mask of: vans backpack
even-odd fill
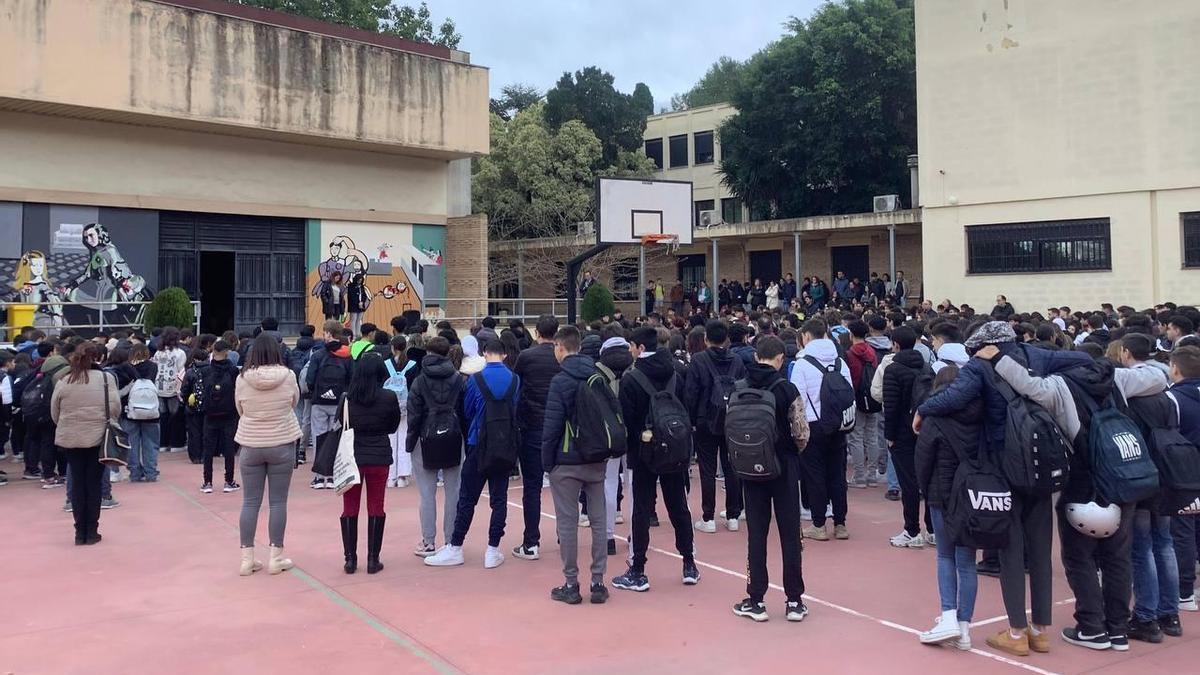
[[[420,436],[422,463],[425,469],[432,470],[453,468],[461,464],[463,441],[460,423],[456,408],[462,385],[462,380],[456,376],[444,399],[434,395],[430,392],[426,394],[425,399],[427,406],[426,416]]]
[[[236,414],[235,385],[236,370],[220,367],[210,364],[206,368],[201,380],[203,391],[201,408],[206,417],[219,418],[225,418]]]
[[[390,390],[396,393],[399,400],[402,405],[406,403],[408,398],[408,384],[406,375],[411,368],[415,365],[413,361],[407,361],[402,369],[397,370],[393,359],[388,358],[384,360],[389,376],[383,384],[383,388]]]
[[[1089,395],[1075,397],[1083,401],[1090,414],[1087,439],[1090,456],[1090,466],[1097,491],[1105,501],[1115,504],[1135,503],[1155,496],[1159,490],[1159,480],[1157,468],[1151,458],[1144,438],[1134,422],[1115,408],[1110,397],[1105,402],[1104,406],[1097,405]]]
[[[711,376],[712,386],[709,394],[708,417],[706,421],[708,427],[713,434],[720,434],[726,425],[726,411],[735,387],[735,380],[732,376],[735,361],[731,360],[727,365],[724,373],[720,372],[711,357],[707,357],[706,362]]]
[[[969,459],[959,452],[960,461],[953,480],[951,492],[946,501],[945,521],[949,537],[954,544],[971,548],[998,549],[1007,547],[1012,515],[1012,490],[1001,472],[981,455],[978,459]]]
[[[476,446],[476,458],[480,472],[486,476],[509,471],[517,464],[520,441],[515,412],[511,402],[517,388],[517,378],[512,375],[508,388],[501,397],[496,397],[488,387],[482,373],[476,373],[472,376],[484,399],[483,419],[480,424]]]
[[[53,376],[68,365],[62,364],[44,373],[40,373],[23,389],[20,406],[23,418],[27,425],[43,424],[51,421],[51,400],[55,384]]]
[[[871,394],[871,385],[877,371],[877,365],[869,361],[864,361],[862,365],[861,374],[858,386],[855,392],[856,405],[859,411],[867,413],[877,413],[882,411],[882,404],[874,399]]]
[[[649,396],[650,402],[641,439],[640,457],[650,470],[659,475],[686,471],[692,453],[692,438],[691,423],[686,409],[675,394],[677,374],[673,374],[662,391],[658,391],[643,372],[635,368],[630,371],[631,377]]]
[[[856,394],[850,383],[846,381],[841,372],[842,361],[839,356],[828,368],[822,364],[813,356],[807,355],[803,358],[822,373],[822,381],[820,387],[821,408],[817,419],[812,425],[819,431],[826,435],[841,432],[848,432],[854,427],[856,418]],[[812,405],[811,396],[808,402]]]
[[[564,444],[571,443],[584,464],[595,463],[627,454],[627,430],[622,418],[618,401],[611,388],[610,378],[601,371],[580,382],[576,390],[574,411],[567,425],[567,431],[564,435]]]
[[[140,421],[157,420],[160,416],[160,401],[155,383],[151,379],[140,378],[133,381],[129,387],[125,411],[127,419]]]
[[[336,404],[344,393],[348,381],[347,372],[350,366],[350,360],[327,353],[320,363],[315,380],[312,394],[314,404],[327,405]]]
[[[730,399],[725,421],[725,438],[731,465],[740,479],[752,481],[769,481],[778,477],[781,472],[776,449],[778,440],[778,428],[776,416],[776,400],[773,391],[778,384],[786,384],[787,380],[779,379],[768,390],[751,388],[746,380],[739,381]]]

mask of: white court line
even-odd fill
[[[1008,617],[1007,614],[972,623],[971,626],[976,627],[1007,621]],[[1072,597],[1052,604],[1056,607],[1072,603],[1076,600]],[[1026,610],[1027,615],[1031,614],[1030,610]]]
[[[874,616],[818,598],[806,592],[804,597],[808,601],[816,603],[855,617],[866,619],[886,627],[913,635],[918,635],[923,631]],[[1003,656],[974,648],[968,652],[1042,675],[1061,675],[1053,671],[1046,670]],[[746,581],[746,575],[714,564],[696,560],[696,565]],[[681,560],[682,556],[675,552],[649,546],[648,550]],[[508,506],[523,510],[523,505],[508,500]],[[539,512],[543,517],[557,521],[556,515],[543,512]],[[770,588],[783,592],[783,587],[773,583],[768,583]],[[614,534],[614,538],[629,542],[628,538]]]

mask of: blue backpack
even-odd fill
[[[1137,425],[1115,407],[1110,395],[1101,408],[1088,394],[1075,397],[1083,402],[1089,413],[1088,446],[1090,454],[1090,466],[1097,492],[1106,501],[1113,504],[1130,504],[1154,497],[1160,490],[1159,474],[1146,442]]]
[[[406,374],[414,365],[414,361],[411,360],[407,361],[402,369],[397,370],[393,359],[387,358],[385,362],[389,375],[388,379],[384,382],[383,387],[391,391],[395,392],[401,404],[406,403],[408,396],[408,386]]]

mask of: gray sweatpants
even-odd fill
[[[424,468],[419,441],[412,455],[412,475],[417,485],[419,496],[419,517],[422,535],[422,543],[436,544],[437,501],[436,496],[439,470],[443,477],[445,494],[443,521],[444,543],[449,544],[453,533],[459,492],[461,465],[448,469],[430,470]]]
[[[590,520],[592,544],[591,582],[603,583],[607,561],[607,526],[605,520],[599,516],[606,513],[605,481],[607,469],[607,462],[580,465],[557,465],[550,472],[549,477],[557,521],[557,528],[564,573],[567,584],[578,584],[577,539],[579,512],[579,496],[581,491],[585,492],[590,513],[595,514]]]
[[[254,546],[258,516],[263,499],[264,489],[269,486],[269,519],[268,526],[270,545],[283,547],[287,516],[287,501],[295,457],[295,444],[289,444],[264,448],[241,447],[241,469],[243,489],[243,505],[239,522],[241,544],[242,548]]]

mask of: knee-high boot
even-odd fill
[[[386,516],[368,516],[368,543],[367,570],[368,574],[374,574],[382,570],[384,566],[379,559],[385,525]]]
[[[357,552],[358,516],[343,516],[340,518],[341,532],[345,560],[344,567],[345,573],[350,574],[356,573],[357,565]]]

